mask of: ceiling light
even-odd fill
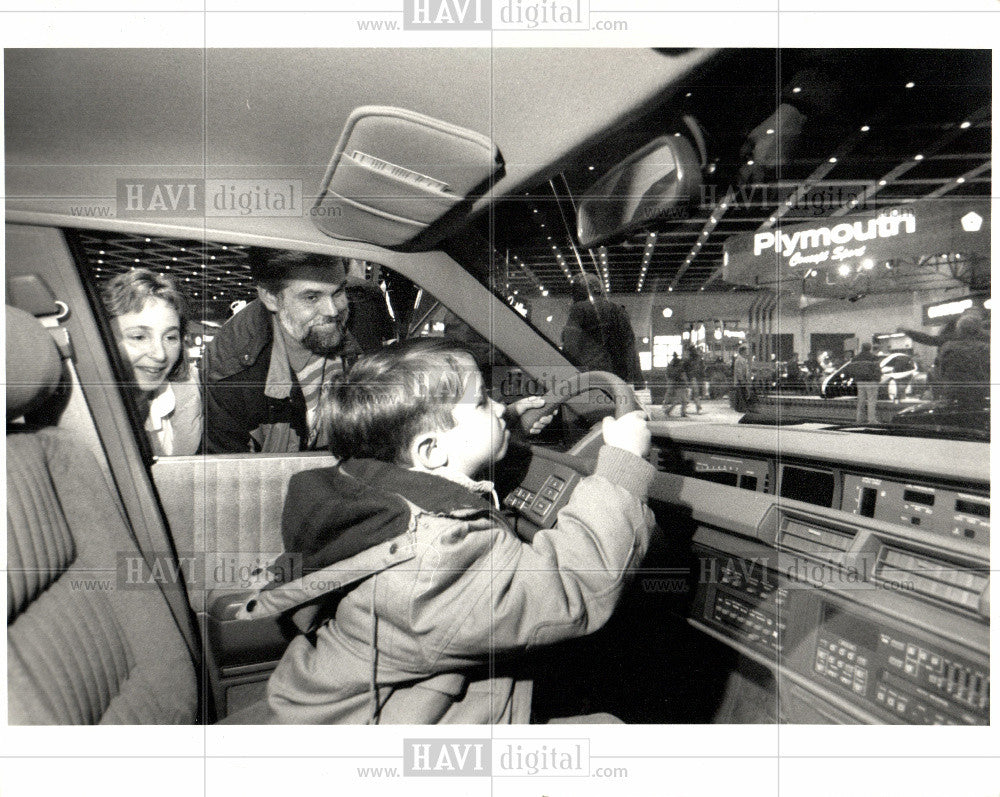
[[[767,129],[765,134],[767,135],[771,135],[775,133],[774,129]]]
[[[801,93],[802,90],[801,87],[795,86],[797,87],[793,87],[792,92],[798,94],[796,93]]]
[[[967,121],[963,121],[960,125],[961,130],[962,129],[967,129],[971,126],[971,122]]]
[[[830,164],[838,162],[836,157],[832,157],[828,159]]]
[[[868,132],[870,129],[869,125],[863,125],[860,129],[861,132]]]
[[[879,185],[881,186],[885,186],[887,183],[887,181],[883,179],[879,181]]]
[[[965,178],[964,177],[960,177],[956,179],[956,183],[958,184],[962,184],[965,182]]]
[[[536,207],[534,210],[533,208],[533,213],[538,213],[538,211]]]
[[[588,168],[589,171],[593,171],[595,168],[593,165],[589,165]]]
[[[669,307],[664,307],[662,314],[664,318],[670,318],[673,314],[673,310]]]
[[[551,323],[553,319],[553,316],[551,315],[546,317],[546,321],[549,323]]]
[[[751,166],[754,165],[754,161],[752,159],[747,161],[747,165]]]
[[[925,157],[921,154],[917,154],[914,158],[915,161],[922,161]]]
[[[905,88],[910,89],[914,88],[915,87],[915,83],[913,81],[909,81],[911,82],[906,83]]]

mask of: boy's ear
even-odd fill
[[[257,294],[262,303],[270,312],[274,313],[278,311],[278,300],[276,295],[272,293],[262,286],[258,285],[257,288]]]
[[[448,462],[447,453],[437,432],[422,432],[417,435],[410,444],[410,459],[416,465],[427,470],[434,470],[446,466]]]

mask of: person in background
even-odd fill
[[[136,268],[113,277],[103,288],[102,300],[111,317],[111,325],[121,352],[131,371],[130,389],[145,420],[144,426],[155,456],[194,455],[200,445],[202,432],[202,406],[198,383],[183,350],[187,321],[184,299],[170,279],[144,268]]]
[[[705,365],[698,348],[691,343],[684,350],[684,367],[690,390],[692,400],[695,406],[695,413],[699,415],[702,411],[701,397],[705,378]]]
[[[737,353],[734,358],[732,366],[733,374],[733,409],[739,412],[745,412],[749,409],[751,394],[750,364],[748,356],[750,349],[744,344],[739,346]]]
[[[959,339],[958,324],[965,318],[973,319],[979,330],[978,336],[988,344],[989,340],[989,332],[986,328],[980,310],[973,308],[965,311],[959,316],[949,319],[936,334],[914,329],[899,327],[896,331],[906,334],[916,343],[937,348],[934,363],[929,375],[932,392],[936,393],[935,398],[944,398],[949,392],[944,383],[935,389],[935,384],[942,381],[940,372],[941,366],[940,356],[942,348],[950,341]]]
[[[665,416],[669,417],[673,408],[679,404],[681,417],[687,417],[687,394],[689,382],[684,362],[675,352],[671,361],[668,365],[666,372],[666,391],[663,403],[665,410]]]
[[[866,342],[861,344],[861,351],[845,366],[845,374],[853,379],[857,388],[856,423],[864,423],[866,414],[868,424],[873,425],[878,423],[877,410],[878,393],[882,374],[879,364],[880,360],[872,351],[872,343]]]
[[[806,377],[806,393],[811,394],[818,393],[822,380],[823,371],[815,351],[810,351],[809,355],[804,364],[807,372]]]
[[[990,377],[989,360],[990,351],[988,338],[984,334],[981,320],[975,315],[965,315],[958,320],[955,331],[956,337],[946,341],[941,347],[938,358],[939,384],[943,399],[971,409],[982,409],[986,407],[989,394]]]
[[[596,274],[582,274],[573,280],[572,303],[566,324],[562,332],[562,349],[571,359],[588,371],[606,371],[614,374],[636,388],[644,388],[645,382],[640,367],[633,328],[624,309],[603,297],[601,280]]]

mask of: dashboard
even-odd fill
[[[990,516],[988,447],[964,442],[873,438],[868,446],[860,436],[762,427],[680,430],[654,436],[651,460],[662,474],[654,490],[663,501],[689,506],[697,525],[692,544],[700,569],[687,616],[691,625],[773,671],[779,690],[782,722],[813,722],[983,725],[989,723],[989,550]],[[965,463],[947,473],[938,472],[939,462]]]
[[[989,721],[989,555],[990,511],[988,446],[969,442],[887,438],[768,427],[694,425],[667,427],[654,422],[650,460],[658,471],[649,497],[666,539],[679,534],[682,524],[692,528],[685,570],[689,585],[685,619],[688,626],[736,652],[737,661],[760,664],[772,676],[777,721],[790,723],[987,725]],[[569,456],[537,447],[524,480],[504,499],[523,536],[552,524],[600,443],[598,431],[586,437]],[[731,676],[737,680],[753,668],[736,665]]]

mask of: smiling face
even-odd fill
[[[499,460],[506,452],[510,434],[503,419],[504,405],[492,400],[487,394],[481,375],[472,358],[462,354],[462,359],[468,361],[468,377],[465,381],[465,390],[461,399],[452,409],[455,427],[440,433],[439,439],[446,452],[448,466],[471,477],[490,464]]]
[[[131,366],[135,386],[142,392],[152,393],[162,385],[180,357],[182,342],[179,314],[173,306],[163,299],[150,296],[139,311],[126,313],[115,317],[112,323],[123,354]]]
[[[315,354],[330,355],[338,353],[343,343],[348,316],[348,299],[345,289],[346,275],[342,268],[334,267],[303,266],[291,269],[283,282],[283,287],[276,293],[272,293],[263,287],[259,288],[259,296],[267,309],[275,313],[282,328],[290,338]]]

